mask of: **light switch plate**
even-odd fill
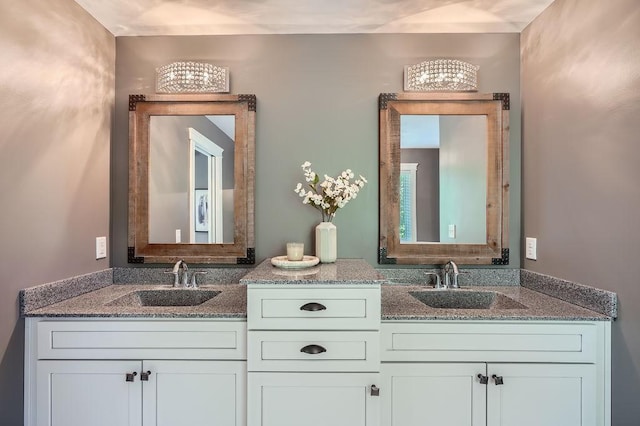
[[[537,238],[531,238],[527,237],[526,240],[525,257],[528,259],[533,260],[537,260]]]
[[[96,260],[106,258],[107,256],[107,243],[106,236],[101,236],[103,237],[96,237]]]

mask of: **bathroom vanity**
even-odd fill
[[[335,264],[324,265],[311,271],[275,271],[268,265],[262,265],[241,280],[247,284],[248,365],[248,424],[257,426],[280,425],[378,425],[380,408],[379,388],[380,370],[380,304],[382,277],[363,261],[339,261]]]
[[[246,415],[246,343],[245,292],[243,286],[235,285],[204,286],[194,292],[215,293],[215,297],[196,306],[142,306],[133,298],[130,305],[123,305],[123,298],[140,292],[159,291],[176,293],[170,286],[136,285],[117,285],[100,289],[44,308],[49,314],[27,317],[25,323],[25,425],[111,425],[152,425],[205,424],[244,425]]]
[[[218,292],[214,297],[196,306],[123,306],[126,295],[146,290],[173,291],[167,285],[114,285],[26,312],[25,421],[26,426],[156,425],[317,426],[511,425],[610,426],[610,317],[519,286],[462,288],[452,298],[474,304],[487,295],[509,298],[480,308],[432,307],[434,301],[420,293],[437,291],[418,285],[391,284],[362,260],[339,260],[304,271],[281,271],[266,261],[247,274],[239,284],[201,286],[198,291]]]

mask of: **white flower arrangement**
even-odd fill
[[[323,222],[332,222],[338,209],[343,207],[350,201],[356,198],[359,192],[368,181],[361,175],[351,183],[350,179],[354,179],[355,175],[349,168],[335,178],[329,176],[325,174],[324,181],[320,182],[317,174],[311,170],[311,163],[307,161],[301,165],[304,172],[305,179],[310,189],[306,191],[302,183],[298,183],[294,190],[302,199],[303,204],[309,205],[321,211]]]

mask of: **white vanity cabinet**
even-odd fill
[[[453,426],[603,426],[610,425],[609,366],[609,322],[570,322],[435,321],[419,323],[388,322],[382,324],[382,365],[381,370],[382,426],[422,426],[447,424]]]
[[[25,376],[25,426],[154,426],[186,424],[192,425],[241,426],[246,425],[246,323],[240,321],[142,320],[86,319],[60,320],[28,318],[26,329],[27,346]]]
[[[380,413],[379,382],[380,357],[379,346],[380,306],[380,285],[308,284],[298,286],[287,284],[248,284],[248,426],[378,426]]]

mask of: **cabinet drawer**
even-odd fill
[[[260,286],[253,287],[250,285],[248,289],[247,311],[249,329],[258,330],[378,330],[380,323],[380,286],[359,288],[319,287],[304,286],[306,288],[264,288]]]
[[[154,320],[54,321],[42,321],[37,323],[37,359],[111,359],[142,358],[167,359],[246,359],[246,323],[238,321],[166,321],[155,319]]]
[[[380,359],[379,352],[379,332],[347,332],[297,331],[290,332],[250,331],[248,339],[248,363],[250,371],[305,371],[309,372],[324,371],[378,371]]]
[[[446,322],[431,321],[419,323],[410,323],[388,322],[381,325],[382,361],[496,361],[519,362],[571,362],[592,363],[596,361],[597,326],[591,322],[582,324],[555,322],[475,322],[471,321],[457,322]]]

